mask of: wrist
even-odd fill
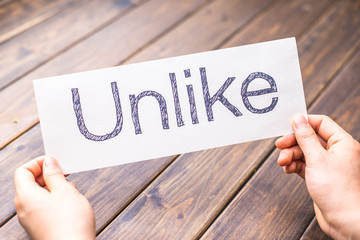
[[[360,206],[358,206],[357,210],[353,211],[351,215],[351,218],[349,222],[350,228],[349,226],[350,233],[348,239],[359,240],[360,238],[360,223],[359,225],[360,219]]]
[[[334,221],[333,230],[334,230],[332,236],[333,234],[335,239],[343,239],[360,240],[360,204],[355,205],[357,206],[353,205],[352,204],[353,208],[348,210],[347,212],[340,216],[338,216],[337,221]]]

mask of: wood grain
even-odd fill
[[[132,6],[128,0],[106,0],[100,2],[96,0],[86,1],[67,9],[59,14],[41,23],[27,31],[0,45],[0,51],[2,55],[0,62],[0,89],[12,82],[51,58],[52,58],[89,34],[95,31]]]
[[[300,239],[301,240],[333,240],[323,232],[318,223],[316,217],[314,217],[314,218],[304,233]]]
[[[200,239],[299,239],[302,234],[312,219],[314,215],[311,198],[308,196],[304,182],[296,176],[288,176],[284,174],[282,168],[278,166],[276,162],[279,151],[275,151],[259,170],[244,187],[241,191],[220,216]]]
[[[314,213],[312,207],[311,200],[308,194],[303,181],[295,175],[291,176],[287,176],[283,173],[281,168],[277,166],[276,161],[279,151],[276,150],[240,192],[206,232],[201,239],[251,239],[299,239],[306,228],[307,224],[311,222]],[[334,119],[358,140],[360,136],[360,127],[357,125],[360,120],[360,86],[358,77],[360,73],[360,51],[350,63],[336,78],[310,109],[310,113],[319,113],[328,115]],[[306,236],[324,237],[324,234],[312,224]]]
[[[145,235],[149,239],[192,239],[196,237],[214,216],[214,212],[224,207],[230,195],[235,193],[238,186],[243,184],[248,175],[254,171],[256,166],[255,162],[265,157],[267,152],[263,149],[270,150],[273,142],[268,140],[254,144],[249,143],[182,155],[155,180],[148,188],[143,191],[131,205],[127,208],[99,235],[98,239],[138,239]],[[237,166],[233,165],[236,160]]]
[[[347,131],[352,134],[355,139],[360,140],[360,127],[359,123],[360,117],[360,78],[359,80],[360,72],[360,46],[356,52],[348,63],[346,61],[346,66],[336,75],[335,79],[328,87],[327,93],[321,94],[316,104],[310,108],[310,112],[319,114],[323,114],[331,116],[333,120],[339,124]]]
[[[306,37],[301,37],[298,41],[298,49],[300,57],[300,63],[304,84],[304,90],[307,103],[309,104],[313,102],[317,96],[329,82],[334,75],[341,67],[343,63],[353,53],[360,43],[360,1],[347,0],[349,1],[340,1],[333,5],[330,11],[325,13],[324,17],[321,17],[306,34]],[[228,47],[251,42],[249,36],[255,29],[249,24],[244,31],[233,37],[225,46]],[[284,30],[286,25],[280,21],[271,25],[264,19],[259,21],[262,25],[269,26],[273,26],[273,28],[267,28],[269,32],[279,32],[284,37],[290,35],[281,33],[280,26]],[[310,10],[309,2],[305,3],[303,1],[299,7],[294,3],[291,4],[293,10],[297,8]],[[278,11],[273,17],[280,16],[289,17],[289,15],[298,14],[301,19],[301,14],[295,12],[287,14],[282,11]],[[257,40],[270,40],[274,38],[261,37],[259,32],[256,37]],[[299,20],[293,20],[290,27],[304,23]],[[316,4],[312,0],[311,4]],[[291,20],[287,17],[287,22]],[[307,18],[303,15],[303,19]]]
[[[8,2],[0,6],[0,44],[5,41],[31,28],[45,20],[57,14],[67,8],[81,1],[79,0],[58,1],[38,0],[17,0],[15,1]]]
[[[39,78],[56,75],[105,67],[110,67],[125,59],[147,43],[165,32],[175,24],[207,1],[205,0],[198,0],[194,1],[190,0],[180,1],[152,0],[140,6],[115,22],[67,51],[38,68],[1,91],[0,100],[0,131],[2,134],[0,141],[0,149],[19,135],[38,122],[35,98],[33,91],[32,80]],[[106,44],[103,43],[106,38]],[[13,123],[15,119],[17,123]]]
[[[336,72],[331,69],[340,69],[345,60],[349,58],[360,45],[360,1],[354,0],[348,0],[346,1],[340,1],[334,8],[325,18],[321,18],[319,22],[310,30],[309,37],[300,39],[298,48],[301,55],[300,62],[302,70],[302,74],[304,81],[304,89],[307,103],[312,103],[319,93],[324,89]],[[312,51],[309,49],[316,49],[319,51]]]
[[[265,8],[272,4],[277,2],[277,0],[266,1],[262,0],[246,1],[235,1],[217,0],[205,8],[201,9],[198,13],[188,18],[180,25],[163,37],[156,41],[133,57],[125,63],[132,63],[174,56],[212,50],[234,32],[256,16]]]
[[[302,21],[310,17],[310,21],[315,22],[327,9],[331,8],[336,1],[332,0],[324,1],[317,1],[305,0],[303,1],[281,1],[272,5],[270,10],[256,18],[249,24],[229,38],[221,47],[224,48],[231,47],[259,42],[274,40],[280,38],[294,37],[292,29],[295,26],[300,29],[306,29],[309,24],[309,21]],[[283,6],[286,6],[286,11],[281,10]],[[298,32],[297,37],[301,36],[302,32]],[[261,26],[261,30],[257,27],[254,26]],[[283,24],[285,20],[287,24]]]
[[[182,155],[168,168],[123,212],[99,235],[99,239],[136,239],[142,236],[147,236],[151,239],[193,239],[200,235],[237,191],[264,159],[272,148],[274,140],[265,140],[256,142],[238,145]],[[309,25],[327,5],[324,4],[306,18]],[[303,24],[296,27],[288,28],[295,36],[302,32],[308,25]],[[275,11],[281,9],[286,12],[287,1],[283,1],[281,5],[277,5],[278,8],[273,8],[268,11]],[[279,19],[269,18],[268,21],[279,21]],[[157,201],[151,200],[154,193]],[[258,30],[262,26],[254,25]],[[307,223],[303,223],[303,228],[307,227]],[[143,51],[150,51],[151,46]],[[296,17],[304,17],[299,15],[292,15]],[[308,216],[310,221],[313,216]]]
[[[145,186],[150,182],[172,161],[173,157],[164,158],[124,165],[84,172],[71,175],[68,179],[76,185],[79,191],[87,197],[92,205],[95,213],[97,225],[97,229],[101,229],[106,225],[113,215],[122,210],[134,196],[138,195]],[[0,225],[2,225],[7,218],[12,215],[15,210],[13,202],[14,196],[13,173],[18,166],[36,157],[44,154],[40,131],[40,127],[36,126],[18,139],[16,144],[11,144],[5,148],[0,153],[0,172],[1,176],[0,181],[0,191],[7,194],[0,195],[0,203],[2,207],[0,209]],[[4,238],[11,235],[15,239],[21,239],[26,235],[15,218],[0,228],[0,239]]]
[[[0,195],[0,203],[2,207],[0,209],[0,226],[7,220],[7,218],[13,214],[15,210],[13,199],[14,199],[14,194],[13,175],[17,167],[26,162],[38,156],[43,155],[43,145],[40,132],[40,128],[39,127],[32,129],[27,133],[28,137],[24,139],[24,137],[17,139],[17,144],[11,144],[2,150],[0,152],[0,192],[5,193]]]

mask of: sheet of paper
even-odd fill
[[[206,149],[272,137],[291,133],[291,119],[296,114],[307,114],[295,38],[279,40],[183,56],[86,72],[35,80],[34,85],[46,155],[51,155],[58,159],[61,167],[65,173],[71,173]]]

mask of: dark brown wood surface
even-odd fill
[[[133,63],[137,62],[157,59],[167,57],[172,57],[180,54],[188,54],[212,50],[214,49],[230,36],[244,26],[258,15],[262,11],[279,0],[255,0],[251,1],[237,0],[216,0],[201,9],[197,13],[190,17],[163,37],[150,45],[127,62],[128,63]]]
[[[0,2],[0,192],[0,239],[28,239],[18,222],[13,202],[14,190],[12,181],[14,169],[23,163],[44,153],[32,85],[32,80],[37,78],[88,70],[228,47],[293,36],[297,37],[298,46],[306,99],[310,112],[330,115],[356,138],[360,139],[360,79],[360,0],[256,0],[252,1],[240,0],[143,0],[69,1],[20,0]],[[71,175],[69,178],[89,200],[95,211],[98,239],[329,239],[317,224],[311,201],[303,181],[296,176],[286,176],[276,162],[278,152],[274,147],[274,139],[259,141],[91,171]]]
[[[329,240],[333,239],[331,238],[324,233],[321,229],[317,221],[316,217],[315,217],[304,233],[300,240]]]
[[[1,1],[5,3],[0,5],[0,43],[1,43],[17,35],[26,30],[31,28],[45,20],[55,15],[69,7],[71,7],[81,1],[78,0],[59,1],[37,0],[16,0],[14,1],[7,1],[9,2]]]
[[[85,37],[89,34],[93,33],[103,25],[110,22],[120,14],[131,6],[127,0],[120,1],[112,0],[99,1],[95,0],[83,1],[83,2],[65,10],[59,14],[52,17],[35,26],[28,31],[25,31],[14,38],[4,43],[0,46],[0,50],[3,55],[4,62],[2,65],[0,79],[0,89],[57,55]]]

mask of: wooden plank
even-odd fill
[[[113,66],[125,59],[147,43],[165,32],[182,19],[190,14],[208,0],[202,0],[190,1],[192,0],[178,1],[154,0],[146,3],[113,23],[69,50],[48,62],[1,91],[0,98],[0,131],[2,134],[0,141],[0,149],[30,127],[38,122],[35,98],[33,91],[32,80],[38,78],[60,74],[65,74],[78,71],[83,71],[97,68]],[[102,43],[106,40],[106,44]]]
[[[15,1],[8,2],[0,6],[0,43],[1,43],[36,25],[49,18],[55,15],[65,9],[79,2],[79,0],[58,1],[38,0],[17,0]]]
[[[100,28],[105,24],[132,6],[128,0],[106,0],[100,2],[96,0],[84,1],[39,24],[28,31],[23,32],[23,33],[0,45],[0,51],[2,55],[0,67],[0,89],[7,85],[56,55],[78,41]]]
[[[332,238],[328,237],[321,229],[317,221],[316,217],[314,217],[311,223],[308,227],[303,235],[300,239],[301,240],[332,240]]]
[[[335,11],[331,12],[326,18],[322,18],[319,24],[311,30],[311,37],[303,38],[299,45],[299,50],[302,54],[300,61],[300,63],[302,70],[303,79],[305,79],[305,84],[304,91],[307,93],[306,96],[307,103],[311,103],[329,82],[336,72],[329,71],[329,69],[339,69],[343,63],[342,59],[348,59],[355,50],[360,44],[360,1],[349,0],[351,1],[342,1],[335,7]],[[319,51],[309,51],[309,49],[322,49]],[[337,36],[346,36],[346,40],[341,37]],[[321,42],[326,40],[326,45]]]
[[[277,5],[273,6],[274,9],[280,9],[277,11],[269,11],[265,14],[263,14],[256,18],[251,24],[246,26],[225,42],[222,47],[226,48],[241,45],[250,44],[256,42],[260,42],[274,40],[280,38],[285,38],[294,36],[291,30],[294,26],[300,25],[300,29],[306,29],[310,22],[299,20],[302,19],[306,19],[309,14],[317,13],[319,15],[331,7],[336,1],[330,0],[328,1],[292,1],[286,4],[287,11],[281,10],[280,6],[285,4],[282,2],[278,2]],[[257,28],[253,26],[261,26],[261,31]],[[286,24],[282,21],[286,18]],[[312,21],[317,20],[312,17]],[[275,19],[270,22],[269,19]],[[316,10],[321,8],[321,11]],[[297,35],[300,36],[301,32]]]
[[[273,145],[273,139],[261,141],[182,155],[168,168],[122,213],[99,235],[98,239],[136,239],[143,235],[151,239],[191,239],[199,237],[216,216],[249,177],[271,150]],[[284,19],[276,19],[276,12],[280,9],[287,12],[289,1],[282,1],[282,4],[277,4],[275,8],[268,9],[264,14],[272,17],[267,20],[284,22]],[[304,15],[291,15],[302,19],[307,19],[309,25],[328,5],[328,0],[304,18]],[[298,25],[289,28],[290,33],[296,36],[302,32],[308,25]],[[249,25],[261,31],[261,25]],[[267,12],[274,11],[273,15]],[[184,34],[188,33],[184,29]],[[298,4],[303,1],[297,1]]]
[[[307,192],[304,181],[295,175],[291,176],[286,176],[276,162],[279,152],[280,151],[276,150],[253,177],[240,192],[216,220],[203,236],[202,239],[221,239],[225,238],[234,239],[276,239],[280,237],[283,239],[299,239],[309,223],[313,218],[313,211],[312,202]],[[360,73],[360,50],[350,63],[336,78],[325,92],[311,108],[309,112],[320,114],[326,114],[334,119],[356,138],[360,139],[360,128],[358,123],[360,120],[360,86],[358,77]]]
[[[360,43],[360,1],[340,1],[334,6],[333,10],[318,22],[309,32],[309,37],[301,38],[298,42],[298,49],[301,56],[300,61],[304,83],[304,90],[306,94],[306,99],[307,103],[311,103],[327,84],[332,77],[337,72],[330,69],[340,69],[344,59],[348,59]],[[252,31],[249,27],[245,34],[240,33],[231,40],[224,46],[232,46],[238,44],[249,43],[246,36]],[[278,22],[278,25],[273,25],[275,31],[283,24]],[[291,26],[302,24],[302,21],[295,22]],[[257,39],[265,40],[264,38],[258,37]],[[282,14],[279,10],[278,14]],[[309,9],[309,7],[304,7]]]
[[[21,137],[17,140],[17,144],[11,144],[2,150],[0,152],[0,167],[1,171],[0,184],[0,191],[7,194],[0,194],[0,203],[2,207],[0,209],[0,227],[6,219],[14,213],[15,209],[13,201],[15,194],[14,195],[13,175],[17,167],[35,157],[43,154],[43,148],[39,126],[30,130],[27,134],[28,138]]]
[[[356,139],[360,141],[360,127],[359,123],[360,117],[360,86],[359,82],[360,68],[360,47],[359,47],[349,63],[336,77],[334,82],[328,88],[327,95],[322,94],[317,102],[309,111],[313,113],[329,115],[330,116]]]
[[[243,26],[265,8],[276,2],[277,0],[268,1],[258,0],[253,1],[216,1],[189,18],[183,23],[168,34],[157,41],[130,59],[127,63],[133,63],[142,61],[153,60],[161,58],[170,57],[204,51],[212,50],[239,28]]]
[[[314,215],[311,198],[307,195],[305,184],[296,176],[288,176],[283,173],[282,168],[277,166],[276,160],[279,152],[275,151],[260,169],[222,213],[200,239],[298,239],[311,221]]]
[[[221,209],[228,199],[229,195],[234,194],[239,184],[243,184],[248,175],[253,172],[255,168],[253,163],[254,159],[260,159],[265,157],[266,153],[262,149],[271,149],[272,141],[258,142],[257,147],[249,143],[236,146],[232,146],[219,149],[215,149],[183,155],[179,158],[169,167],[127,208],[99,235],[98,239],[138,239],[142,236],[146,236],[150,239],[195,239],[212,220],[214,217],[214,211]],[[238,167],[231,162],[236,160],[239,162]],[[260,154],[245,154],[253,151]],[[231,178],[232,182],[227,179]]]
[[[77,187],[89,200],[93,207],[95,213],[97,225],[97,229],[101,229],[106,225],[113,215],[122,210],[128,203],[133,198],[167,166],[172,161],[173,157],[164,158],[107,168],[73,174],[69,178]],[[0,227],[10,217],[12,216],[15,210],[13,200],[15,196],[13,182],[13,173],[17,167],[33,158],[44,154],[40,131],[40,127],[36,126],[18,139],[15,144],[11,144],[5,148],[0,153],[0,164],[1,170],[0,187],[0,191],[7,194],[0,195]],[[0,229],[0,239],[7,236],[11,236],[15,239],[22,239],[26,234],[22,229],[17,220],[13,218]]]

